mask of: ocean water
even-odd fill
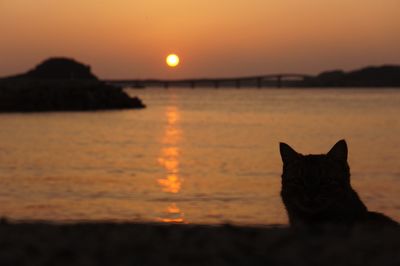
[[[301,153],[325,153],[340,139],[345,138],[348,143],[353,186],[370,209],[383,212],[400,221],[400,90],[388,89],[189,89],[150,89],[138,90],[128,89],[128,94],[140,96],[149,107],[143,110],[16,114],[0,114],[0,215],[17,220],[79,221],[88,220],[137,221],[214,224],[227,222],[241,224],[287,224],[287,217],[279,195],[280,187],[281,162],[278,145],[280,141],[287,143]]]

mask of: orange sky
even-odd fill
[[[322,70],[340,68],[348,70],[371,64],[400,64],[400,0],[184,0],[0,0],[0,76],[25,71],[44,59],[53,56],[68,56],[91,65],[95,74],[102,78],[169,78],[230,76],[286,72],[316,73]],[[165,66],[165,57],[170,51],[181,55],[182,64],[178,68],[170,69]]]

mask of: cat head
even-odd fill
[[[280,143],[280,152],[283,163],[282,186],[282,196],[286,204],[290,204],[299,209],[306,212],[317,212],[330,207],[336,201],[344,197],[350,186],[350,174],[347,159],[348,152],[345,140],[339,140],[331,149],[327,154],[315,155],[302,155],[285,143]]]

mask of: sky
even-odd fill
[[[94,73],[102,79],[135,78],[187,78],[224,77],[278,73],[294,73],[315,74],[325,70],[339,69],[350,70],[369,65],[400,64],[400,0],[119,0],[0,0],[0,77],[26,71],[47,58],[60,56],[73,58],[91,66]],[[181,64],[174,69],[166,67],[165,58],[170,52],[180,55]]]

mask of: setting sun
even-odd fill
[[[174,67],[178,66],[180,61],[179,57],[175,54],[169,54],[166,59],[166,62],[169,67]]]

